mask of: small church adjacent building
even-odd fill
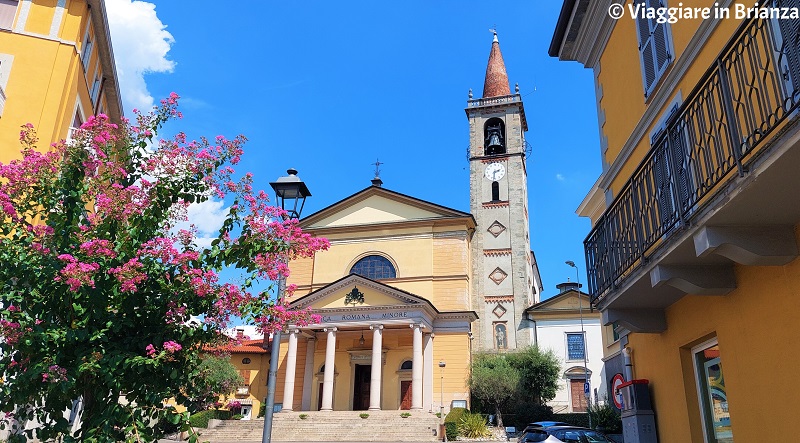
[[[282,336],[275,401],[285,411],[390,410],[449,411],[453,406],[469,407],[468,377],[474,351],[503,352],[536,344],[537,336],[529,308],[539,303],[542,287],[535,256],[530,246],[525,133],[527,129],[524,107],[518,88],[512,94],[496,34],[486,71],[483,98],[469,98],[466,109],[470,134],[470,213],[462,212],[385,188],[378,177],[368,187],[300,220],[303,231],[329,239],[331,248],[310,258],[293,261],[288,283],[298,286],[290,305],[294,309],[309,309],[322,317],[319,324],[289,328]]]

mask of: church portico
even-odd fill
[[[350,275],[295,301],[292,309],[309,309],[320,317],[320,322],[302,327],[290,327],[281,346],[279,381],[283,381],[282,411],[314,410],[325,411],[344,410],[433,410],[434,386],[434,369],[448,351],[437,352],[434,337],[443,335],[468,336],[471,322],[478,316],[473,312],[440,312],[426,299],[357,275]],[[466,392],[449,395],[466,399]],[[370,305],[371,300],[382,304]]]

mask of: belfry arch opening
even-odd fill
[[[496,117],[488,120],[484,126],[484,155],[489,155],[506,154],[506,140],[505,125],[502,119]]]

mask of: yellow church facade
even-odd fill
[[[330,239],[330,250],[291,263],[288,283],[298,286],[290,306],[295,309],[310,309],[321,317],[321,322],[301,328],[291,327],[283,334],[279,362],[276,401],[285,410],[395,410],[448,411],[452,405],[468,407],[468,380],[471,353],[472,323],[478,318],[470,305],[470,240],[476,224],[472,215],[384,189],[376,179],[371,186],[300,221],[305,232]]]
[[[109,115],[113,121],[119,122],[123,114],[104,1],[98,0],[1,0],[0,5],[0,161],[6,162],[19,156],[19,127],[30,122],[36,127],[42,146],[65,139],[90,116],[102,113]]]

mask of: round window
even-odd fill
[[[243,358],[242,361],[242,363],[246,365],[246,364],[250,364],[251,363],[251,359],[249,358]]]

